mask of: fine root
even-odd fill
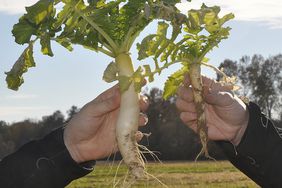
[[[121,160],[118,165],[116,170],[113,182],[113,188],[116,188],[119,183],[120,180],[119,179],[116,183],[116,179],[117,177],[118,171],[122,162],[124,161],[122,160]]]
[[[168,186],[166,185],[160,180],[155,176],[151,174],[150,174],[147,172],[144,173],[147,175],[147,176],[152,178],[162,185],[163,187],[168,188]]]
[[[117,152],[114,152],[115,148],[114,146],[112,150],[113,155],[113,159],[111,163],[109,163],[110,169],[108,173],[108,175],[112,172],[114,165],[114,164],[116,157]],[[109,162],[110,160],[110,156],[109,156],[106,161]]]
[[[153,158],[155,162],[158,161],[156,162],[162,163],[160,159],[159,158],[155,153],[160,153],[156,151],[150,151],[147,147],[142,145],[138,145],[138,148],[139,146],[142,150],[141,149],[141,154],[146,162],[147,162],[147,160],[144,155],[144,154],[148,154]]]
[[[139,180],[143,181],[144,179],[147,183],[145,184],[149,185],[149,179],[151,178],[155,180],[164,187],[167,188],[167,185],[166,185],[160,180],[155,176],[149,173],[148,173],[146,167],[144,170],[144,174],[143,178],[139,179],[132,175],[131,169],[128,170],[123,178],[119,179],[117,179],[119,170],[122,162],[124,162],[124,160],[121,160],[118,165],[117,167],[113,181],[112,187],[115,188],[121,187],[124,188],[129,188]],[[144,154],[149,154],[153,159],[156,162],[162,163],[156,153],[160,153],[159,152],[153,151],[151,151],[145,146],[137,144],[138,148],[140,148],[140,154],[142,157],[144,161],[141,162],[145,163],[149,163],[148,162]],[[143,132],[143,135],[147,137],[151,135],[152,134],[144,134]],[[113,165],[114,163],[112,162],[111,169],[112,171]]]

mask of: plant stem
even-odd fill
[[[225,78],[229,77],[224,73],[224,72],[220,70],[216,67],[212,65],[205,63],[202,62],[201,64],[207,67],[211,68],[217,73],[221,75]]]
[[[101,28],[92,20],[90,19],[81,12],[75,9],[75,13],[76,12],[84,19],[96,30],[102,35],[113,49],[112,48],[113,52],[116,52],[118,48],[116,44],[108,34]]]
[[[141,31],[139,31],[135,33],[133,33],[134,31],[135,28],[136,30],[136,26],[139,22],[140,24],[141,19],[143,19],[145,15],[144,13],[140,14],[136,20],[134,24],[133,22],[133,26],[131,26],[129,30],[126,35],[126,36],[122,45],[122,48],[128,51],[129,51],[135,40],[139,35]]]
[[[114,54],[111,52],[107,50],[102,47],[98,47],[98,49],[97,50],[109,56],[114,58]]]

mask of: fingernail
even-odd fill
[[[146,114],[142,113],[139,114],[142,115],[145,121],[144,124],[145,126],[148,122],[148,116]]]
[[[138,131],[135,133],[135,137],[138,142],[141,141],[144,135],[143,136],[142,132]]]
[[[149,102],[149,98],[145,95],[143,97],[143,101],[147,103]]]

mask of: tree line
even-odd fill
[[[282,119],[282,111],[281,107],[282,99],[282,54],[271,56],[265,59],[262,55],[256,54],[251,57],[249,56],[244,56],[237,61],[227,59],[219,65],[219,68],[224,70],[225,73],[229,76],[237,76],[238,84],[241,85],[241,89],[237,91],[237,94],[248,97],[252,101],[256,102],[258,104],[268,117],[272,118],[274,113],[276,119]],[[217,79],[221,79],[221,76],[217,74]]]
[[[143,91],[150,101],[150,105],[146,113],[149,119],[148,125],[139,129],[143,132],[151,136],[144,137],[140,144],[147,147],[151,151],[155,152],[156,156],[162,160],[194,160],[199,152],[201,148],[200,142],[198,137],[194,132],[181,122],[179,118],[179,113],[175,106],[176,97],[172,97],[166,101],[162,99],[162,90],[155,88]],[[254,57],[244,56],[238,61],[227,59],[219,65],[220,70],[223,68],[225,73],[230,76],[236,76],[238,80],[238,84],[243,86],[236,94],[246,96],[260,105],[263,110],[270,117],[275,114],[276,119],[273,119],[276,125],[282,127],[281,99],[282,85],[282,55],[271,56],[266,59],[260,55],[254,55]],[[15,151],[24,144],[32,140],[41,138],[53,130],[60,127],[68,122],[80,109],[73,105],[67,112],[66,118],[61,111],[56,111],[52,114],[41,118],[41,120],[35,121],[29,119],[15,123],[9,124],[4,121],[0,121],[0,159]],[[224,155],[214,142],[209,142],[209,148],[211,155],[218,160],[225,159]],[[150,156],[145,150],[144,154],[148,160],[154,160],[154,157]],[[113,157],[120,159],[119,155]],[[222,78],[218,74],[217,79]]]

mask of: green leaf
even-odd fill
[[[102,1],[92,4],[89,6],[80,10],[75,10],[81,12],[87,19],[86,21],[91,25],[92,29],[97,30],[90,24],[89,20],[90,20],[102,30],[105,34],[104,36],[107,35],[111,40],[116,41],[117,44],[120,38],[120,37],[124,36],[124,34],[120,33],[124,31],[118,26],[122,24],[123,23],[118,23],[118,18],[123,16],[118,14],[118,12],[113,11],[120,5],[121,1],[122,0],[119,0],[115,1],[111,1],[107,3],[106,3]],[[105,39],[100,38],[103,40]]]
[[[156,1],[156,2],[153,6],[153,12],[154,18],[156,18],[171,22],[172,25],[175,26],[177,25],[180,26],[186,21],[186,16],[181,13],[180,12],[175,6],[175,4],[178,2],[173,0],[169,2],[167,1]]]
[[[141,89],[143,85],[144,76],[142,74],[143,71],[141,67],[139,67],[134,73],[132,76],[133,84],[134,82],[134,87],[136,92],[139,93],[141,92]]]
[[[149,18],[147,14],[147,17],[145,13],[145,8],[147,9],[149,8],[147,3],[147,0],[128,0],[127,3],[116,13],[120,15],[113,20],[118,23],[115,29],[115,40],[119,41],[118,43],[126,47],[128,51],[129,50],[134,41],[142,30],[152,21],[152,17],[150,14]]]
[[[197,10],[193,10],[193,9],[189,11],[188,10],[188,15],[189,25],[187,25],[188,32],[193,34],[197,34],[202,31],[203,28],[201,26],[201,22],[199,12]]]
[[[158,24],[157,35],[166,36],[167,35],[167,31],[169,26],[170,25],[164,22],[159,22]]]
[[[70,16],[72,16],[74,10],[74,6],[73,8],[70,4],[65,4],[65,5],[62,10],[58,13],[55,23],[53,23],[53,27],[56,28],[62,27],[61,26]]]
[[[103,76],[103,80],[109,83],[110,83],[117,80],[118,78],[117,73],[118,75],[118,68],[115,62],[111,62],[107,67],[104,72]]]
[[[145,75],[148,76],[149,80],[147,81],[152,82],[154,81],[154,75],[151,70],[151,67],[149,65],[145,65],[143,66],[145,70]]]
[[[224,16],[224,17],[220,19],[220,24],[221,26],[228,21],[235,18],[235,15],[231,13],[228,14]]]
[[[45,32],[42,36],[41,34],[40,41],[41,47],[41,51],[44,55],[48,55],[52,57],[54,55],[51,48],[50,35],[46,33]]]
[[[74,13],[70,16],[69,16],[65,23],[65,31],[69,31],[67,32],[75,30],[79,21],[80,17],[81,16],[77,13]],[[81,20],[84,21],[86,20]]]
[[[73,47],[71,46],[71,42],[70,42],[65,38],[57,38],[55,39],[56,41],[57,42],[68,50],[71,51],[73,51]]]
[[[161,62],[165,61],[169,61],[167,59],[172,52],[175,48],[176,47],[174,43],[173,42],[181,32],[181,29],[177,27],[173,27],[172,37],[173,38],[169,39],[166,37],[168,30],[169,25],[167,23],[163,22],[159,22],[157,32],[157,34],[149,35],[142,40],[141,44],[137,44],[138,50],[139,50],[138,55],[138,59],[141,60],[147,58],[145,57],[154,56],[155,60],[156,59],[161,55]]]
[[[166,100],[170,97],[174,95],[179,87],[183,82],[185,73],[189,72],[188,71],[188,68],[185,66],[179,70],[174,73],[170,76],[168,78],[166,82],[165,83],[163,95],[163,98]]]
[[[180,0],[163,0],[163,1],[165,4],[174,5],[177,3],[180,3],[182,1]]]
[[[152,12],[151,7],[147,4],[145,4],[144,10],[145,14],[145,18],[148,20],[152,14]]]
[[[126,76],[120,76],[118,77],[119,83],[120,92],[123,93],[128,90],[129,87],[132,82],[132,78],[131,80],[130,77]]]
[[[144,59],[149,56],[154,54],[154,50],[153,49],[156,43],[157,43],[159,42],[154,40],[156,39],[153,39],[157,36],[155,35],[150,35],[146,37],[142,40],[141,44],[138,43],[137,45],[138,51],[139,49],[138,54],[138,60],[140,60]]]
[[[50,16],[53,11],[54,7],[53,6],[53,0],[41,0],[39,1],[33,5],[29,7],[26,7],[27,14],[25,15],[28,20],[33,23],[37,25],[41,23]]]
[[[28,21],[28,20],[24,18],[26,17],[22,17],[19,19],[19,23],[15,24],[12,31],[13,35],[15,38],[16,43],[20,44],[29,43],[30,40],[32,35],[35,35],[37,30],[36,26],[35,26]]]
[[[107,1],[103,0],[87,0],[89,4],[91,4],[93,6],[98,7],[96,8],[102,7],[105,3]]]
[[[12,32],[15,37],[15,41],[19,44],[22,44],[31,42],[31,39],[32,35],[38,36],[39,37],[44,33],[49,33],[49,35],[53,37],[54,36],[56,32],[60,31],[60,30],[52,28],[51,25],[53,24],[55,15],[54,2],[53,0],[40,0],[35,4],[31,6],[26,8],[27,13],[25,14],[20,18],[18,23],[14,25]]]
[[[11,70],[10,71],[5,73],[7,76],[6,75],[6,80],[8,87],[9,88],[13,90],[17,90],[24,81],[22,75],[26,72],[27,72],[30,67],[35,67],[35,64],[33,56],[33,45],[31,42],[28,47],[27,47],[19,58],[13,66]]]
[[[205,55],[220,43],[222,39],[228,38],[230,27],[224,28],[222,25],[227,21],[233,18],[233,14],[225,15],[222,19],[218,15],[221,9],[217,6],[209,7],[203,4],[200,10],[191,9],[188,13],[188,18],[182,20],[185,20],[185,28],[183,29],[186,33],[179,40],[178,35],[182,31],[182,27],[172,24],[173,28],[173,32],[170,39],[167,36],[167,28],[165,24],[160,24],[156,35],[149,35],[138,45],[139,53],[139,60],[151,56],[152,56],[156,66],[155,71],[152,72],[148,64],[145,68],[145,76],[153,78],[154,74],[159,73],[163,70],[176,62],[182,62],[183,68],[171,75],[166,81],[163,96],[166,99],[175,94],[178,88],[182,83],[184,78],[184,74],[188,72],[188,68],[191,63],[199,63],[208,61]],[[159,65],[159,62],[166,62],[162,65]],[[208,32],[200,32],[204,29]]]
[[[172,42],[170,43],[169,44],[164,50],[160,59],[161,63],[162,62],[166,61],[167,63],[168,59],[168,58],[176,47],[175,44],[173,44]]]

